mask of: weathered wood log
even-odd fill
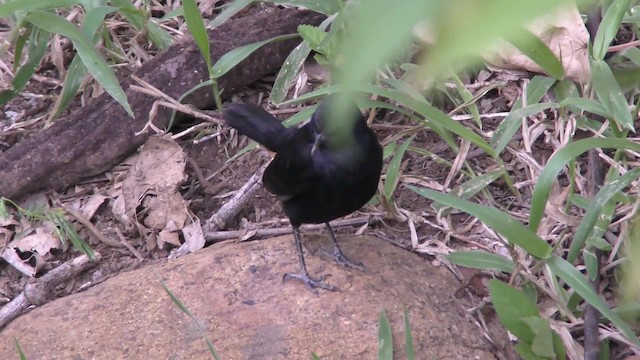
[[[121,83],[135,116],[132,120],[121,106],[105,93],[86,106],[61,119],[51,127],[23,140],[0,155],[0,196],[15,197],[44,188],[60,189],[77,183],[83,179],[106,171],[137,149],[152,133],[148,131],[140,135],[135,135],[146,123],[155,98],[129,89],[133,82],[129,77]],[[237,47],[284,34],[295,33],[298,25],[305,24],[318,25],[325,17],[317,13],[292,9],[275,9],[230,21],[208,32],[211,43],[210,50],[213,61]],[[208,79],[206,66],[193,40],[188,38],[173,45],[146,63],[134,74],[175,99],[196,85]],[[220,79],[219,84],[228,95],[241,87],[256,81],[279,68],[289,53],[301,41],[295,39],[265,45]],[[208,87],[185,100],[199,108],[212,107],[213,100]],[[161,127],[166,124],[170,116],[170,110],[157,113],[154,125]]]

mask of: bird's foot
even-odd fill
[[[311,278],[308,274],[302,273],[286,273],[283,277],[283,282],[292,279],[298,280],[303,282],[309,291],[317,294],[317,289],[319,288],[324,289],[330,291],[336,291],[340,290],[336,287],[323,282],[329,275],[324,275],[317,279]]]
[[[348,259],[340,250],[336,249],[332,252],[323,249],[319,249],[320,252],[334,259],[335,262],[339,265],[355,269],[364,272],[364,267],[362,263]]]

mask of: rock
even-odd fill
[[[212,359],[202,335],[208,335],[222,359],[310,359],[313,351],[322,359],[376,359],[378,319],[381,309],[386,311],[392,326],[396,359],[404,359],[403,305],[408,306],[417,359],[495,359],[492,347],[478,327],[464,318],[466,307],[453,295],[462,285],[443,267],[434,267],[420,257],[376,238],[364,237],[348,237],[340,241],[346,255],[365,264],[365,273],[345,268],[319,256],[306,256],[311,275],[332,274],[326,281],[341,288],[341,292],[320,292],[318,296],[310,292],[299,282],[282,283],[282,275],[288,271],[297,271],[298,267],[292,237],[286,236],[267,240],[238,243],[220,243],[193,254],[119,275],[84,292],[53,301],[15,320],[0,332],[0,359],[18,358],[14,338],[18,340],[28,359]],[[170,298],[163,289],[160,278],[205,329],[204,333]],[[321,246],[331,249],[325,236],[306,234],[310,248]],[[504,329],[491,334],[506,343]]]

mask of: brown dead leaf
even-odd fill
[[[160,249],[163,249],[165,243],[171,244],[176,246],[180,246],[179,233],[168,230],[164,230],[160,231],[157,236],[157,243]]]
[[[52,249],[61,247],[61,243],[60,239],[53,235],[51,230],[41,226],[35,229],[35,233],[13,241],[8,244],[9,247],[16,248],[23,252],[32,252],[44,257],[48,256],[51,250]]]
[[[91,220],[99,208],[105,201],[108,197],[99,193],[96,193],[91,196],[84,205],[81,206],[80,211],[81,214],[84,215],[87,220]]]
[[[192,217],[192,222],[183,228],[182,231],[188,251],[192,253],[198,251],[204,247],[205,243],[204,233],[201,226],[200,221],[197,217]]]

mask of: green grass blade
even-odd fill
[[[629,8],[630,0],[614,0],[607,9],[601,21],[594,39],[593,48],[592,47],[593,57],[597,60],[603,60],[606,54],[610,44],[618,33],[623,15]]]
[[[76,27],[66,19],[55,14],[41,11],[27,13],[25,20],[50,32],[57,33],[67,37],[72,41],[77,52],[84,64],[97,82],[126,110],[129,115],[133,117],[133,113],[127,101],[126,96],[119,83],[113,71],[101,56],[94,48],[91,43],[83,33]]]
[[[218,27],[236,14],[251,4],[255,0],[236,0],[231,3],[211,21],[208,23],[208,27],[213,28]]]
[[[12,89],[5,90],[0,95],[0,105],[4,105],[22,91],[30,80],[45,54],[47,47],[50,35],[48,31],[36,27],[36,28],[32,30],[29,40],[29,57],[27,62],[21,67],[20,67],[12,81]]]
[[[520,29],[521,35],[517,41],[511,41],[511,44],[514,46],[538,65],[549,75],[556,79],[562,79],[564,76],[564,70],[560,61],[541,39],[529,31],[524,29]]]
[[[408,188],[422,196],[463,211],[477,218],[503,236],[510,242],[521,247],[534,257],[544,259],[550,256],[552,252],[551,246],[537,235],[508,214],[494,208],[477,204],[457,197],[449,194],[444,194],[434,190],[419,188],[411,185],[407,185]]]
[[[604,117],[609,117],[609,113],[599,101],[593,99],[573,97],[571,97],[563,100],[560,104],[561,108],[562,107],[574,106],[582,110]]]
[[[266,44],[271,42],[282,41],[297,38],[299,34],[291,34],[287,35],[283,35],[274,37],[269,39],[246,45],[233,49],[222,56],[213,66],[213,74],[214,78],[218,78],[222,76],[243,60],[249,56],[255,51]]]
[[[446,256],[448,260],[457,265],[484,270],[492,270],[510,273],[514,270],[515,266],[512,260],[500,255],[498,255],[481,251],[457,251],[459,252],[454,252]]]
[[[635,347],[640,347],[640,341],[629,325],[622,320],[615,312],[610,309],[607,305],[593,289],[589,281],[573,266],[569,262],[556,255],[554,255],[547,260],[547,264],[553,273],[561,279],[585,300],[593,306],[604,316],[617,326],[618,329],[623,332],[627,338]]]
[[[524,320],[525,318],[540,317],[539,313],[536,307],[523,292],[510,286],[499,280],[493,279],[489,281],[489,290],[492,302],[500,320],[504,327],[517,337],[524,343],[531,344],[535,338],[535,334]]]
[[[270,95],[270,101],[275,104],[279,104],[284,100],[300,69],[312,50],[306,42],[302,42],[289,54],[278,73]]]
[[[393,360],[393,345],[392,332],[388,317],[383,309],[379,316],[378,341],[378,360]]]
[[[497,169],[478,176],[474,177],[460,185],[455,187],[451,190],[450,194],[463,199],[469,199],[481,191],[494,181],[506,173],[505,169]],[[431,205],[434,210],[439,211],[445,205],[435,202]]]
[[[585,243],[589,235],[593,231],[595,225],[602,213],[604,207],[613,197],[640,177],[640,168],[635,168],[626,173],[618,178],[608,182],[600,189],[587,208],[580,224],[576,230],[572,240],[567,258],[568,263],[573,263],[577,257],[579,251]]]
[[[13,0],[0,5],[0,17],[5,17],[13,15],[15,12],[24,11],[29,11],[53,9],[61,8],[76,5],[82,2],[81,0],[49,0],[45,1],[41,0]]]
[[[634,130],[634,125],[632,117],[628,107],[627,101],[620,86],[616,80],[607,63],[602,60],[593,60],[591,63],[591,78],[594,89],[600,101],[609,112],[609,116],[613,117],[620,127]]]
[[[340,11],[343,7],[342,0],[324,0],[320,1],[316,0],[267,0],[264,2],[270,2],[270,3],[293,6],[301,7],[328,15],[332,15]]]
[[[23,351],[23,350],[17,338],[14,337],[14,342],[17,352],[18,350],[19,358],[21,360],[27,360],[27,358]]]
[[[386,176],[384,184],[385,198],[386,196],[387,201],[391,201],[396,188],[399,182],[400,168],[403,156],[406,151],[408,147],[413,141],[415,135],[404,141],[402,145],[398,147],[389,165]]]
[[[406,305],[403,307],[404,327],[405,337],[406,359],[409,360],[414,360],[415,356],[414,346],[409,317],[409,312]]]
[[[561,170],[571,161],[590,149],[601,148],[627,149],[636,151],[640,151],[640,144],[634,142],[626,139],[604,138],[591,138],[576,141],[559,150],[552,155],[538,178],[532,197],[529,221],[529,227],[532,231],[536,231],[544,214],[544,210],[552,186]]]
[[[210,48],[209,43],[208,34],[206,30],[199,10],[194,0],[183,0],[184,14],[188,28],[206,63],[208,68],[211,68],[212,63],[209,48]]]
[[[312,353],[312,360],[321,360],[319,356],[314,353]]]
[[[148,35],[148,37],[158,48],[163,49],[171,45],[173,38],[168,32],[155,23],[153,18],[149,18],[146,13],[136,8],[130,0],[111,0],[111,5],[119,7],[119,11],[127,20],[127,21],[140,31],[145,31]]]

